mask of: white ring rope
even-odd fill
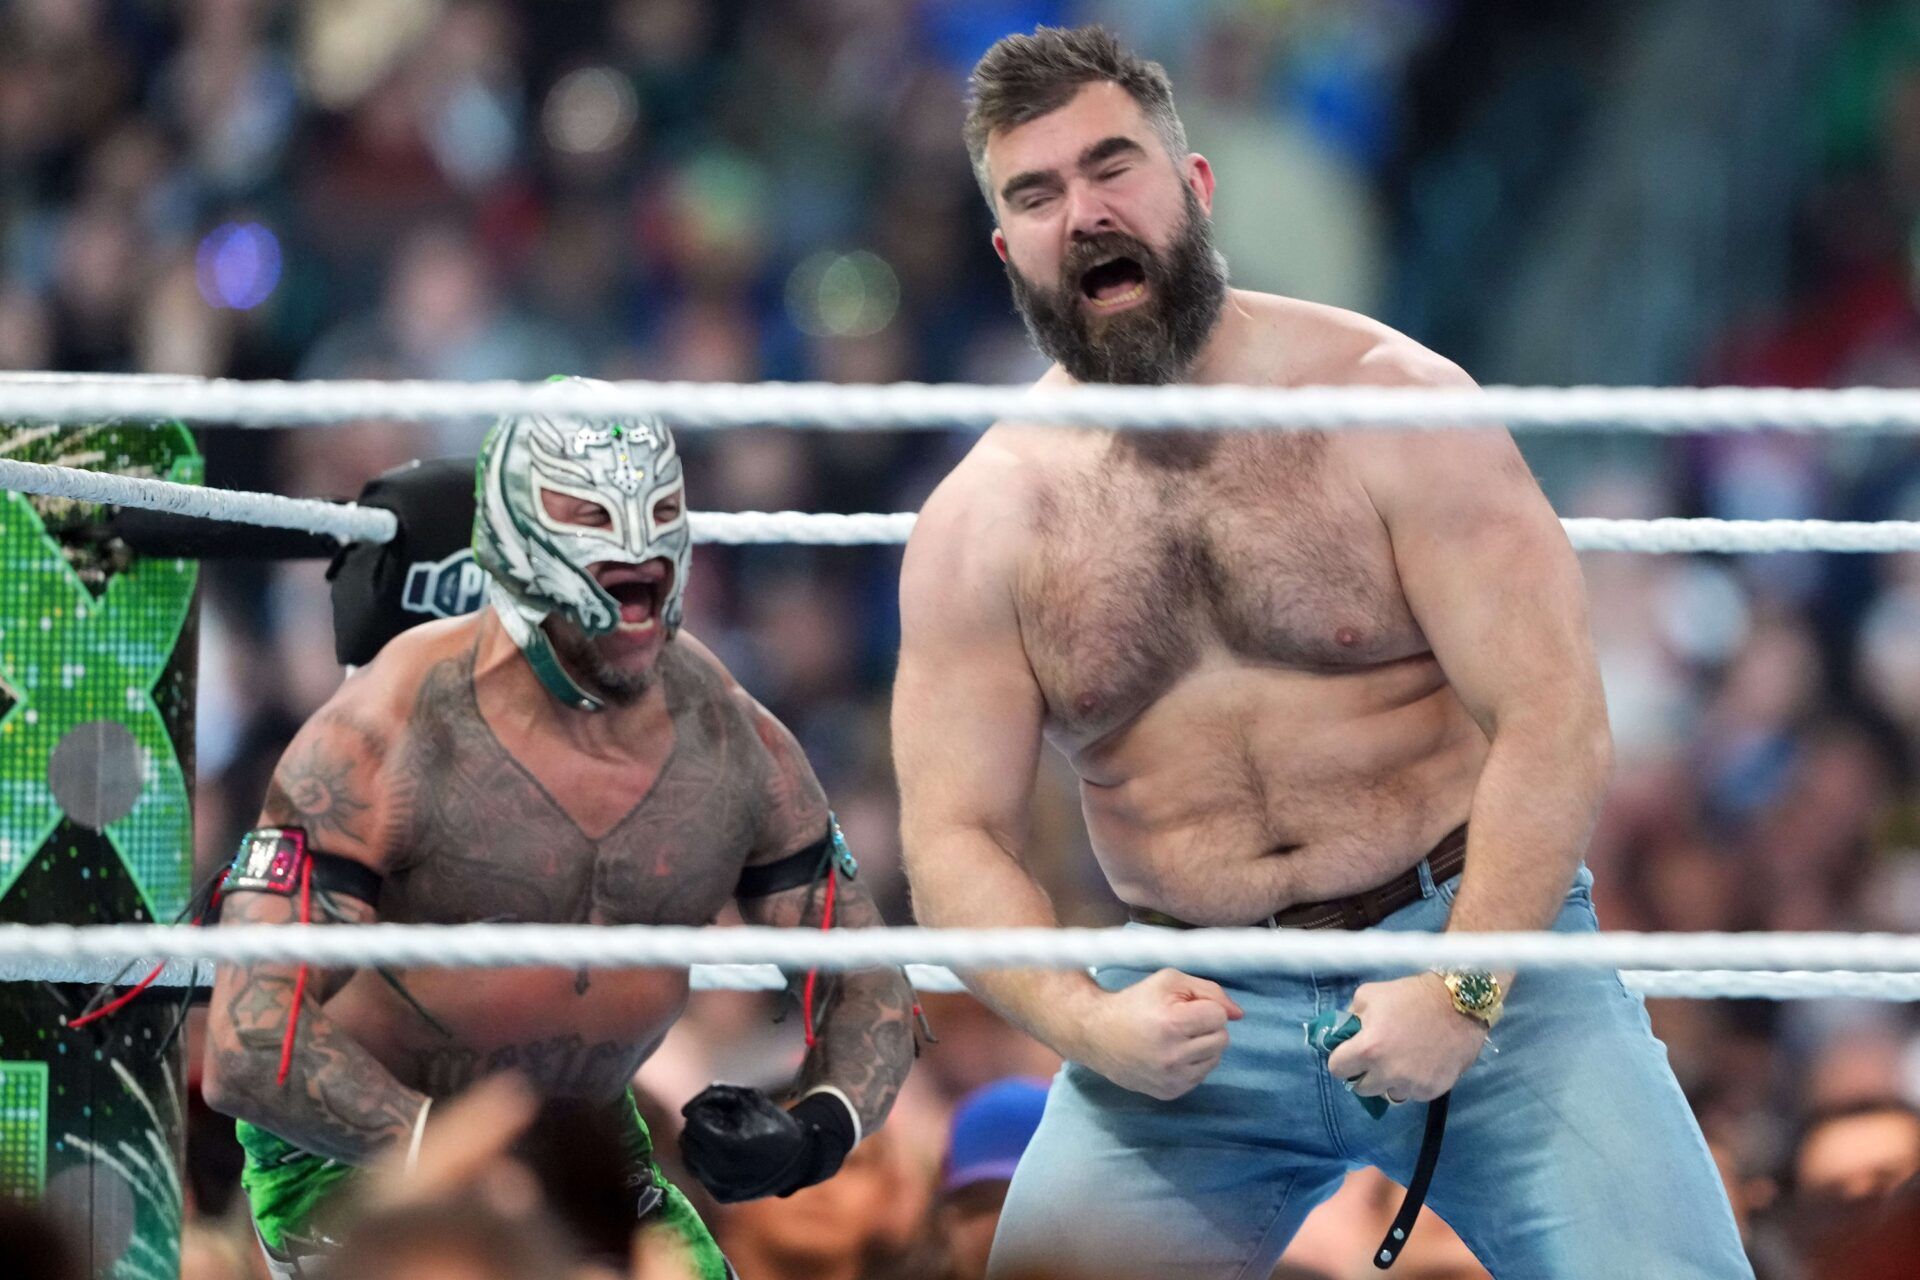
[[[455,926],[372,924],[347,929],[312,926],[0,926],[0,962],[31,961],[206,959],[224,963],[303,962],[335,967],[686,967],[702,964],[765,964],[832,971],[920,963],[967,969],[1196,966],[1200,971],[1357,972],[1431,967],[1784,970],[1920,972],[1920,936],[1842,933],[1700,934],[1420,933],[1221,929],[1174,931],[1126,929],[980,929],[881,928],[822,931],[759,927],[611,926],[474,924]]]
[[[783,982],[774,966],[839,970],[905,963],[924,990],[957,989],[955,977],[918,959],[971,968],[1183,965],[1208,970],[1367,971],[1438,964],[1533,968],[1642,966],[1623,975],[1647,995],[1920,1000],[1920,939],[1893,935],[1335,934],[1234,930],[1169,935],[1118,930],[857,930],[824,935],[792,930],[470,925],[456,928],[380,925],[345,930],[247,926],[206,929],[125,926],[0,926],[0,980],[106,981],[120,961],[306,961],[347,966],[498,967],[511,965],[692,967],[703,988],[756,989]],[[191,420],[264,427],[352,420],[445,421],[534,412],[616,417],[657,413],[686,428],[772,424],[842,430],[977,427],[999,420],[1128,428],[1291,429],[1416,426],[1600,427],[1661,433],[1768,429],[1827,432],[1920,431],[1920,392],[1871,389],[1816,391],[1734,388],[1380,388],[1086,387],[1064,391],[971,386],[633,383],[606,384],[367,382],[290,383],[71,375],[0,376],[0,421]],[[193,486],[0,459],[0,487],[375,542],[392,540],[398,521],[383,509]],[[1920,522],[1880,522],[1567,519],[1564,524],[1577,549],[1647,552],[1899,551],[1920,549]],[[906,541],[913,514],[707,513],[694,513],[696,541],[722,543],[888,544]],[[206,974],[174,962],[162,980],[185,984]]]
[[[344,541],[387,542],[397,535],[398,521],[391,511],[269,494],[206,488],[167,481],[0,458],[0,488],[72,499],[136,507],[198,517],[297,530],[336,537]]]
[[[1703,518],[1664,518],[1649,520],[1566,518],[1561,521],[1576,550],[1657,553],[1745,553],[1806,552],[1878,553],[1920,550],[1920,522],[1902,521],[1846,522],[1823,520],[1726,520]]]
[[[663,416],[682,429],[774,425],[834,430],[979,428],[999,420],[1126,429],[1325,429],[1375,427],[1454,427],[1501,423],[1517,429],[1594,428],[1658,433],[1787,430],[1810,432],[1920,432],[1920,391],[1862,388],[1823,390],[1752,388],[1355,387],[1095,386],[1039,389],[1015,386],[896,384],[617,382],[242,381],[54,375],[0,376],[0,421],[177,420],[269,427],[357,420],[408,421],[488,420],[509,413],[572,414],[595,417]]]
[[[329,535],[343,540],[385,543],[397,535],[397,519],[385,509],[242,491],[214,489],[0,458],[0,488]],[[1920,550],[1920,521],[1841,522],[1818,520],[1739,521],[1669,518],[1650,520],[1569,518],[1562,521],[1575,548],[1587,551],[1748,553],[1802,551],[1847,552],[1891,552]],[[905,543],[916,518],[915,513],[838,513],[774,512],[693,512],[690,517],[694,542],[715,544],[892,545]]]
[[[1623,983],[1640,994],[1655,998],[1717,998],[1791,1000],[1837,998],[1894,1002],[1920,1002],[1920,973],[1690,970],[1627,970],[1620,973]],[[31,981],[84,985],[129,984],[144,976],[148,967],[98,960],[74,961],[0,961],[0,982]],[[702,964],[690,966],[690,984],[693,990],[774,991],[788,986],[788,976],[776,965]],[[958,976],[945,967],[909,963],[903,967],[913,987],[922,993],[953,993],[967,990]],[[162,987],[211,986],[216,968],[210,962],[170,961],[152,983]]]
[[[694,542],[733,545],[761,544],[854,545],[904,545],[918,516],[913,512],[844,514],[778,511],[774,512],[694,512],[689,514]]]

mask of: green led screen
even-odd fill
[[[107,535],[98,506],[0,490],[0,923],[77,925],[172,921],[188,897],[192,866],[191,780],[197,563],[134,557]],[[89,1272],[116,1280],[177,1280],[181,1214],[181,1109],[179,1049],[161,1050],[177,1005],[167,991],[151,991],[112,1016],[77,1030],[67,1024],[94,992],[88,985],[0,983],[0,1193],[41,1197],[57,1215],[85,1231]],[[202,464],[189,432],[178,425],[99,424],[64,427],[0,425],[0,457],[196,483]]]
[[[45,1184],[47,1099],[49,1067],[45,1062],[0,1061],[0,1196],[35,1201],[43,1194]]]

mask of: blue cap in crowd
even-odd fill
[[[1010,1180],[1021,1156],[1040,1122],[1048,1089],[1046,1081],[1017,1077],[998,1081],[976,1088],[957,1104],[951,1123],[950,1141],[942,1187],[943,1192],[951,1192],[979,1182]]]

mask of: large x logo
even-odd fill
[[[195,561],[141,559],[111,578],[99,599],[90,594],[23,494],[0,492],[0,683],[16,701],[0,721],[0,896],[4,896],[64,815],[105,832],[154,919],[171,920],[186,903],[191,875],[192,829],[187,785],[154,694],[187,617],[198,572]],[[201,460],[190,454],[174,458],[166,478],[197,482]],[[126,785],[125,796],[100,795],[103,758],[109,790]],[[55,774],[82,780],[56,795]],[[75,786],[93,794],[76,797]]]

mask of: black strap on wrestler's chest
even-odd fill
[[[1450,1100],[1450,1091],[1428,1102],[1422,1142],[1403,1202],[1374,1258],[1375,1268],[1383,1270],[1390,1268],[1404,1247],[1422,1208],[1439,1158]]]
[[[318,894],[350,897],[377,909],[385,877],[359,861],[309,847],[307,855],[312,867],[312,887]],[[218,922],[220,915],[220,899],[216,899],[209,907],[203,923],[210,925]]]
[[[736,898],[752,898],[763,897],[813,883],[820,879],[834,852],[833,828],[830,822],[828,828],[819,839],[797,851],[772,862],[743,868],[735,889]]]

